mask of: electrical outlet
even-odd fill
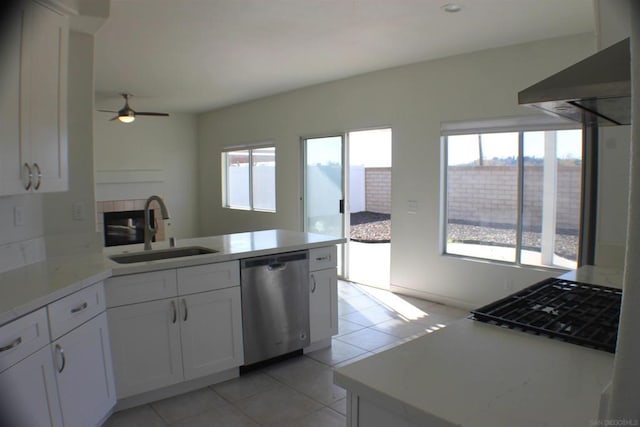
[[[408,214],[417,214],[418,210],[418,201],[414,200],[408,200],[407,205],[407,210]]]
[[[85,218],[85,206],[84,202],[74,202],[72,205],[72,216],[74,220],[84,220]]]
[[[15,206],[13,211],[14,217],[14,225],[17,226],[23,226],[24,224],[24,208],[21,206]]]

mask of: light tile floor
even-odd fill
[[[107,420],[105,427],[230,426],[276,426],[323,427],[344,426],[346,422],[346,391],[333,384],[333,368],[343,366],[445,327],[450,323],[467,315],[466,311],[415,298],[400,296],[380,289],[339,281],[339,334],[332,339],[332,347],[287,360],[244,375],[238,378],[188,393],[116,413]]]

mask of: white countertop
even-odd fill
[[[467,319],[463,319],[442,329],[386,351],[338,369],[334,373],[334,381],[339,385],[388,410],[404,416],[417,425],[493,427],[498,426],[589,426],[597,417],[601,393],[611,379],[614,355],[609,353]],[[599,272],[591,267],[577,275],[583,283],[604,275],[611,280],[603,285],[619,287],[614,271]]]
[[[0,274],[0,325],[6,323],[85,287],[112,276],[205,264],[318,247],[324,247],[344,242],[344,239],[323,235],[285,230],[265,230],[207,237],[179,240],[176,247],[199,246],[219,251],[213,254],[128,264],[119,264],[110,260],[107,256],[120,253],[143,251],[143,245],[133,245],[105,248],[103,253],[99,253],[53,258],[9,271]],[[153,249],[168,248],[168,242],[153,243]]]
[[[119,275],[190,266],[245,258],[326,246],[345,242],[345,239],[324,235],[286,230],[264,230],[259,231],[229,234],[225,235],[178,240],[176,247],[198,246],[218,251],[217,253],[130,264],[119,264],[107,259],[108,264],[114,276]],[[104,248],[104,254],[109,255],[131,252],[138,252],[143,250],[143,244]],[[166,241],[153,243],[153,249],[168,249],[170,244]]]

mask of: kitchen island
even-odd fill
[[[53,258],[0,274],[0,404],[11,425],[100,426],[113,411],[187,392],[238,376],[240,366],[244,365],[240,262],[258,256],[284,254],[295,251],[304,251],[305,274],[294,283],[308,293],[309,310],[307,352],[331,345],[331,336],[337,332],[336,244],[345,240],[328,236],[284,230],[267,230],[182,240],[175,248],[200,248],[193,256],[139,261],[167,253],[160,251],[144,251],[141,244],[110,248],[103,252]],[[128,252],[128,263],[116,263],[111,256]],[[167,241],[153,244],[153,249],[168,249]]]
[[[596,426],[601,394],[611,379],[614,355],[609,353],[467,319],[463,319],[442,329],[389,350],[338,369],[334,372],[334,382],[348,390],[348,426],[477,426]],[[587,267],[567,274],[562,278],[620,288],[621,278],[619,272]]]
[[[111,255],[142,251],[143,244],[104,248],[103,253],[89,253],[80,255],[57,257],[5,272],[0,274],[0,326],[45,305],[97,282],[115,276],[228,261],[251,257],[305,249],[325,247],[345,242],[345,239],[330,236],[286,230],[262,230],[264,231],[247,232],[179,240],[175,247],[198,246],[218,251],[214,253],[194,256],[128,264],[118,264],[107,257]],[[153,249],[169,249],[169,242],[163,241],[153,243]]]

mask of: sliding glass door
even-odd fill
[[[304,231],[340,237],[345,237],[344,200],[344,136],[333,136],[303,139],[304,164]],[[338,255],[338,274],[342,276],[342,254]],[[342,252],[342,244],[338,250]]]

